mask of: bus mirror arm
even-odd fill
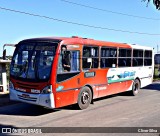
[[[4,49],[3,52],[3,60],[6,60],[6,49]]]
[[[9,46],[16,47],[16,44],[4,44],[3,47],[3,60],[6,60],[6,51],[5,46]]]

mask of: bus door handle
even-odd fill
[[[77,83],[80,84],[80,78],[77,78]]]

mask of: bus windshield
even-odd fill
[[[155,59],[155,64],[160,64],[160,54],[155,54],[154,61]]]
[[[18,45],[17,46],[14,54],[13,57],[11,65],[10,74],[16,78],[26,79],[31,80],[45,80],[47,81],[49,79],[52,66],[52,62],[53,62],[56,50],[58,44],[57,43],[45,42],[30,42],[32,43],[25,42],[27,43],[22,43]]]

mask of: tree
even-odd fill
[[[153,0],[153,3],[156,7],[156,9],[160,10],[160,0]],[[151,0],[141,0],[145,2],[147,1],[147,6],[150,1],[151,3]]]

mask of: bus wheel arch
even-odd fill
[[[141,82],[139,78],[138,77],[136,78],[135,79],[132,86],[131,94],[132,96],[136,96],[138,94],[141,87]]]
[[[87,86],[82,87],[82,88],[79,93],[77,102],[79,109],[82,109],[80,110],[85,109],[90,105],[91,101],[92,103],[93,95],[93,91],[91,86],[85,85]]]

